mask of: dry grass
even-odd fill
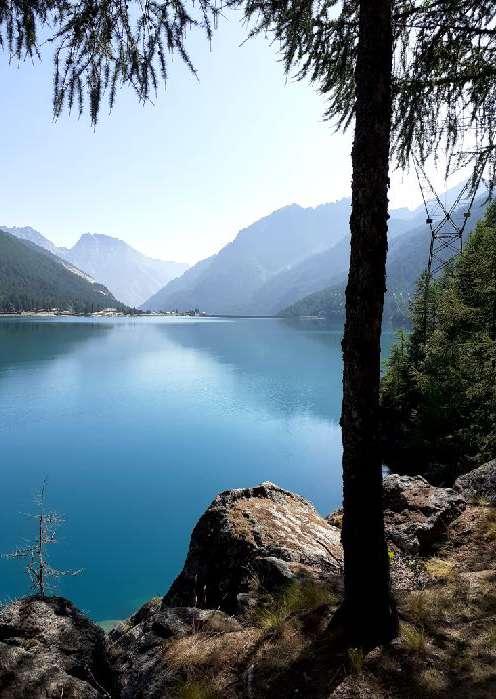
[[[426,637],[423,628],[419,628],[411,624],[401,624],[401,638],[403,646],[411,653],[422,654],[426,652]]]
[[[276,596],[269,596],[255,611],[253,617],[255,624],[264,630],[277,628],[291,615],[309,611],[325,604],[334,604],[338,601],[329,589],[323,585],[313,581],[294,581],[282,593]]]
[[[479,662],[474,664],[471,669],[471,678],[475,684],[481,684],[485,682],[494,678],[494,664],[484,664]]]
[[[479,642],[482,647],[488,649],[486,650],[492,651],[496,650],[496,625],[495,625],[486,632],[479,638]]]
[[[180,684],[175,688],[174,695],[177,699],[220,699],[220,695],[218,693],[212,686],[210,682],[205,680],[196,680],[187,680]]]
[[[348,660],[350,672],[353,675],[358,675],[362,673],[364,664],[365,656],[363,649],[357,648],[350,648],[348,651]]]
[[[482,496],[478,496],[473,499],[473,504],[479,507],[491,507],[491,501],[486,497]]]
[[[405,599],[404,607],[407,618],[414,624],[423,627],[437,619],[441,611],[444,607],[444,595],[442,600],[439,599],[438,592],[432,589],[414,591]]]
[[[482,532],[486,540],[492,542],[496,541],[496,507],[488,507],[483,509],[485,509],[484,516],[481,522],[482,528]]]
[[[177,639],[165,649],[165,659],[168,666],[173,670],[201,668],[205,669],[221,667],[227,670],[236,666],[251,650],[262,634],[258,629],[249,628],[241,631],[214,635],[199,633]]]
[[[455,569],[455,565],[450,561],[435,557],[433,557],[425,562],[425,567],[429,575],[433,578],[439,581],[447,581],[454,575]]]
[[[288,622],[283,624],[277,629],[267,634],[257,650],[256,657],[256,664],[260,666],[275,668],[283,668],[289,666],[300,654],[308,641],[298,626]]]
[[[448,688],[448,682],[444,674],[438,669],[431,667],[422,671],[419,676],[419,683],[423,690],[428,694],[432,694],[434,695],[444,693]]]
[[[451,697],[455,699],[495,699],[496,689],[496,507],[469,506],[463,514],[449,526],[446,539],[436,552],[436,556],[423,561],[430,580],[426,589],[397,592],[397,598],[400,616],[402,620],[400,638],[387,648],[369,653],[364,660],[362,671],[357,678],[350,666],[350,676],[343,684],[343,691],[335,694],[341,698],[352,699],[359,697],[414,699],[425,697]]]
[[[429,629],[433,629],[441,624],[456,622],[463,619],[469,618],[472,613],[473,602],[479,605],[479,600],[472,600],[469,581],[462,576],[452,571],[447,579],[442,583],[427,589],[414,591],[409,594],[404,602],[403,607],[406,618],[415,625]]]
[[[396,594],[402,621],[400,638],[389,646],[364,655],[360,649],[341,649],[338,657],[326,631],[337,599],[328,587],[310,582],[294,582],[277,596],[268,596],[254,613],[251,622],[256,625],[234,631],[209,634],[202,632],[166,643],[164,647],[164,660],[175,684],[169,696],[181,699],[238,699],[242,696],[295,696],[294,689],[298,683],[298,696],[319,698],[333,696],[349,699],[360,697],[411,699],[434,697],[493,699],[496,680],[496,508],[471,507],[450,527],[445,546],[438,549],[435,557],[422,561],[429,575],[429,587],[421,590],[404,590]],[[340,682],[340,686],[329,689],[332,682]],[[344,668],[349,676],[342,681]]]
[[[247,628],[240,631],[212,634],[201,632],[173,640],[165,645],[163,659],[172,677],[181,678],[171,689],[170,696],[179,699],[230,699],[235,696],[230,688],[238,679],[240,674],[253,654],[262,635],[261,629]]]

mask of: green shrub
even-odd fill
[[[254,620],[257,625],[265,629],[274,628],[278,626],[288,617],[293,614],[312,610],[323,604],[336,604],[336,598],[328,588],[321,584],[311,581],[293,581],[283,592],[275,596],[270,596],[254,611]]]
[[[412,653],[421,654],[425,652],[426,644],[426,639],[424,630],[413,625],[409,624],[402,624],[401,629],[401,638],[404,646]]]

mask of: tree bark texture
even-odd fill
[[[343,459],[343,503],[344,511],[342,537],[344,553],[345,595],[343,609],[347,634],[352,645],[370,647],[390,641],[397,633],[396,613],[390,589],[389,562],[384,532],[382,497],[382,469],[379,438],[380,341],[386,277],[389,163],[392,104],[392,15],[391,0],[360,0],[359,43],[355,78],[356,88],[356,109],[355,132],[352,154],[353,175],[352,179],[351,248],[350,266],[346,295],[346,318],[343,342],[344,363],[342,417]]]

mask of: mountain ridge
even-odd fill
[[[72,248],[57,247],[37,230],[29,226],[21,227],[0,227],[0,228],[16,237],[33,243],[64,260],[108,288],[116,298],[131,307],[137,307],[165,284],[180,275],[188,268],[187,264],[147,257],[124,241],[105,234],[83,233]]]
[[[79,313],[85,313],[110,307],[125,311],[125,305],[119,302],[106,287],[90,279],[87,275],[52,253],[29,240],[19,238],[6,231],[0,229],[0,309],[4,312],[14,312],[56,308]]]
[[[300,263],[308,257],[323,251],[342,237],[342,229],[348,225],[351,201],[347,198],[314,207],[305,208],[295,204],[280,208],[239,231],[235,238],[214,255],[201,261],[191,269],[195,272],[183,278],[183,283],[172,282],[140,306],[146,310],[173,310],[176,306],[182,309],[198,307],[207,312],[220,313],[238,313],[248,310],[252,297],[271,277]]]
[[[430,241],[430,228],[424,223],[413,227],[390,243],[386,267],[387,281],[384,310],[384,319],[394,324],[407,322],[410,299],[418,279],[426,267],[428,258]],[[324,317],[336,320],[344,319],[344,302],[345,276],[342,279],[302,297],[282,310],[280,316],[295,316],[304,315]],[[483,214],[486,206],[486,198],[482,195],[474,203],[470,217],[464,231],[464,240],[466,240]]]
[[[172,281],[146,301],[140,308],[153,311],[198,308],[210,314],[274,315],[304,296],[323,288],[335,277],[337,282],[346,273],[349,255],[349,218],[351,210],[351,199],[345,198],[338,201],[307,208],[292,204],[277,210],[239,231],[236,237],[216,254],[197,263],[178,279]],[[418,208],[412,211],[400,209],[396,218],[393,210],[390,224],[390,238],[394,239],[412,227],[422,214]]]
[[[103,234],[83,233],[72,249],[59,251],[62,257],[87,272],[92,276],[108,286],[115,296],[130,306],[139,306],[141,302],[162,285],[180,275],[188,268],[187,264],[147,257],[121,239]]]

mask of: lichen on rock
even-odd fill
[[[339,529],[328,524],[308,501],[271,483],[267,482],[252,488],[230,490],[220,493],[199,520],[192,533],[190,546],[184,568],[165,597],[165,602],[172,606],[193,606],[222,610],[229,614],[241,614],[256,602],[257,595],[262,591],[271,592],[298,577],[327,580],[342,573],[342,553]]]
[[[0,609],[0,696],[15,699],[58,697],[66,699],[97,699],[110,696],[110,675],[106,657],[104,632],[74,607],[72,603],[61,597],[40,598],[29,597],[17,600]]]

